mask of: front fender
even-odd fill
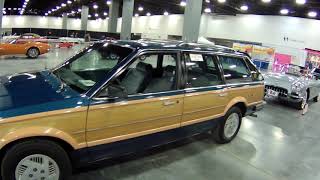
[[[86,143],[82,143],[82,144],[77,143],[75,139],[71,137],[72,136],[60,130],[48,127],[30,127],[28,128],[15,129],[14,131],[11,131],[3,136],[0,140],[0,149],[1,149],[6,146],[6,145],[15,141],[27,138],[40,137],[50,137],[59,139],[67,143],[73,147],[74,149],[78,149],[86,147]]]

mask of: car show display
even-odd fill
[[[37,58],[38,56],[49,52],[51,47],[48,43],[37,42],[35,41],[30,41],[22,40],[18,38],[19,39],[14,39],[7,42],[3,43],[0,44],[0,56],[7,55],[25,55],[30,58]]]
[[[277,98],[281,101],[291,102],[297,109],[303,109],[310,99],[311,100],[318,101],[320,90],[320,86],[319,73],[318,75],[319,69],[316,68],[310,71],[309,71],[303,67],[298,66],[290,64],[282,65],[282,69],[279,73],[274,72],[270,72],[264,75],[265,81],[265,92],[266,96]]]

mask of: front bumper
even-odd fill
[[[284,101],[291,103],[298,103],[302,101],[303,99],[304,98],[296,95],[289,95],[285,97],[279,96],[278,98],[279,100]]]

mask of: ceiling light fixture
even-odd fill
[[[288,9],[281,9],[280,12],[280,14],[285,15],[286,15],[290,12],[289,11]]]
[[[317,17],[317,12],[313,11],[310,11],[308,14],[309,17],[313,18]]]
[[[212,12],[210,8],[205,8],[204,11],[206,13],[211,13]]]
[[[137,13],[136,12],[135,17],[138,17],[140,15]]]
[[[243,5],[239,8],[243,11],[246,11],[250,8],[246,5]]]
[[[218,0],[219,3],[225,3],[227,1],[225,0]]]
[[[296,3],[300,5],[302,5],[306,3],[306,0],[296,0]]]
[[[138,9],[138,11],[143,11],[144,9],[141,5]]]
[[[165,16],[168,16],[169,14],[166,10],[164,13]]]
[[[151,12],[150,14],[149,12],[145,15],[150,16],[151,16]]]
[[[272,1],[270,0],[262,0],[263,3],[270,3]]]
[[[186,1],[181,1],[180,4],[180,6],[185,7],[187,5]]]
[[[106,12],[104,12],[104,16],[107,16],[109,14]]]
[[[107,0],[106,4],[109,5],[113,4],[112,3],[112,1],[111,0]]]
[[[93,5],[94,10],[95,9],[98,9],[98,5],[94,4],[96,5]]]

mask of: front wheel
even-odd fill
[[[303,110],[308,102],[308,93],[306,90],[303,94],[302,100],[299,102],[294,104],[295,108],[299,110]]]
[[[38,57],[40,54],[40,53],[39,49],[35,48],[30,48],[27,52],[27,56],[30,58],[34,59]]]
[[[1,166],[1,173],[3,180],[32,180],[36,179],[41,180],[65,180],[69,178],[71,174],[72,170],[70,161],[68,156],[64,149],[57,144],[53,142],[45,140],[30,140],[28,141],[21,142],[15,145],[8,150],[3,159]]]
[[[218,143],[223,144],[231,142],[236,136],[237,135],[241,125],[242,119],[242,114],[241,110],[237,107],[233,107],[228,111],[223,119],[224,120],[220,122],[217,127],[213,134],[214,136],[215,141]]]

